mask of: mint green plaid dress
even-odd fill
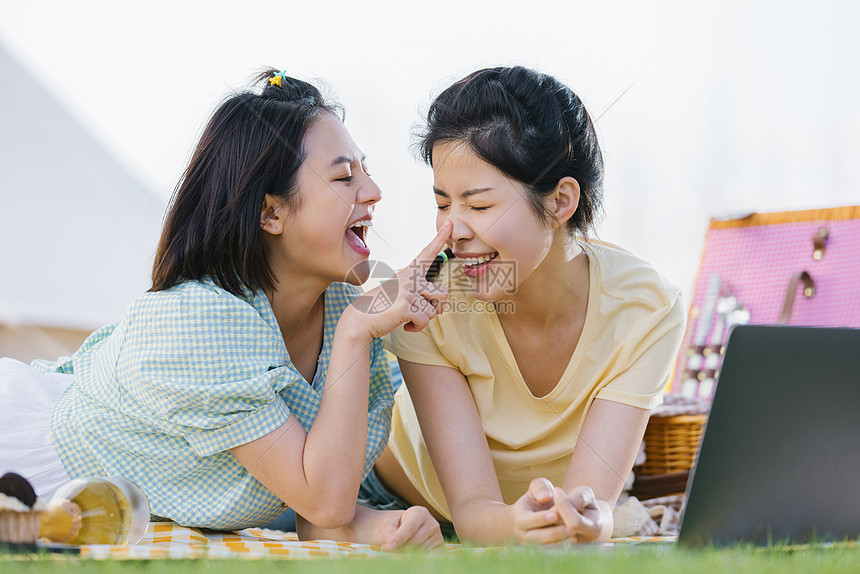
[[[285,423],[291,411],[306,430],[313,424],[324,388],[335,328],[342,311],[361,291],[344,283],[333,283],[325,292],[324,340],[316,376],[310,385],[292,365],[269,302],[261,291],[238,298],[208,281],[187,281],[167,290],[144,294],[130,307],[122,321],[94,332],[74,355],[53,362],[35,361],[32,365],[40,371],[74,373],[76,381],[58,398],[52,412],[51,439],[66,469],[72,478],[93,475],[119,475],[139,484],[149,499],[154,517],[173,520],[183,525],[226,530],[265,525],[282,513],[285,505],[261,484],[229,453],[230,449],[266,435]],[[393,394],[389,368],[381,340],[374,340],[370,350],[371,360],[368,438],[364,473],[365,477],[388,441]]]

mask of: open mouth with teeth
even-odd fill
[[[461,258],[463,265],[463,270],[466,275],[472,277],[478,276],[486,270],[498,256],[498,251],[493,253],[474,258],[470,257]]]
[[[345,234],[347,242],[354,250],[363,255],[369,255],[370,251],[366,243],[367,228],[372,226],[372,222],[369,220],[360,220],[353,223],[347,230]]]

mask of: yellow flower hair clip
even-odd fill
[[[286,76],[285,72],[280,72],[269,79],[270,86],[275,86],[282,87],[282,81]]]

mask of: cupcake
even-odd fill
[[[17,474],[11,472],[0,477],[0,542],[19,544],[36,542],[40,534],[41,517],[45,507],[43,503],[38,499],[30,483],[24,478]]]

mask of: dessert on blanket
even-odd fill
[[[45,506],[43,502],[39,500],[29,481],[16,473],[10,472],[0,477],[0,542],[20,544],[25,543],[34,543],[39,537],[41,519]]]

